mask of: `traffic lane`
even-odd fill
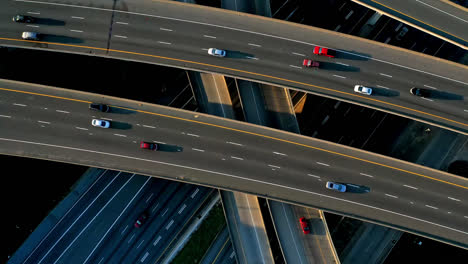
[[[119,190],[110,197],[106,204],[103,204],[101,209],[95,216],[96,218],[90,219],[86,226],[77,233],[73,239],[67,243],[63,243],[66,247],[57,258],[53,259],[59,263],[69,263],[72,261],[78,261],[83,262],[95,245],[113,225],[115,221],[121,217],[121,213],[128,209],[127,206],[138,193],[148,182],[150,178],[138,175],[132,175]]]
[[[141,232],[133,226],[135,222],[144,210],[143,208],[139,208],[140,210],[135,209],[129,210],[128,216],[124,218],[123,223],[125,227],[121,227],[114,232],[112,232],[104,242],[104,243],[95,253],[89,255],[89,262],[91,263],[100,261],[103,259],[107,260],[113,258],[119,257],[125,254],[124,248],[131,242],[134,244],[136,235]],[[164,210],[166,204],[172,195],[178,195],[177,190],[182,186],[178,183],[171,181],[155,199],[156,205],[149,207],[151,208],[150,215],[157,215]],[[149,221],[155,220],[150,217]],[[163,211],[162,216],[166,215]],[[141,204],[137,205],[137,209]]]
[[[334,73],[334,69],[341,69],[335,71],[353,72],[358,71],[362,68],[369,72],[374,72],[378,75],[383,74],[394,76],[400,76],[401,79],[405,78],[408,73],[407,69],[389,64],[383,64],[379,61],[367,60],[357,57],[350,61],[350,55],[339,51],[336,59],[331,59],[321,56],[316,56],[312,55],[313,46],[299,44],[294,47],[290,47],[290,41],[280,39],[276,41],[272,42],[270,38],[262,36],[253,36],[253,38],[246,38],[245,33],[235,31],[226,35],[226,32],[203,32],[187,31],[185,23],[177,21],[167,25],[163,25],[166,20],[155,18],[147,18],[157,20],[156,24],[161,25],[157,35],[163,34],[162,38],[174,45],[182,44],[184,39],[193,45],[208,46],[204,43],[209,42],[220,43],[209,46],[228,50],[228,58],[230,50],[235,55],[244,53],[248,55],[264,59],[273,58],[286,64],[297,64],[302,67],[302,59],[306,57],[322,61],[324,65],[328,65],[329,70]],[[151,27],[146,20],[137,24],[143,24],[147,27],[133,29],[131,34],[153,37],[154,27]],[[427,74],[423,74],[415,71],[412,79],[414,83],[423,85],[427,83]],[[442,81],[440,85],[445,86],[451,85],[453,81]],[[457,91],[461,92],[465,90],[466,84]],[[228,45],[224,44],[226,41],[230,41]],[[144,30],[143,34],[138,32]],[[170,39],[175,39],[175,41],[170,41]],[[135,45],[143,42],[139,41]],[[295,58],[295,62],[290,60]],[[180,35],[182,39],[176,36]]]
[[[135,138],[139,138],[143,137],[144,133],[154,133],[153,127],[144,127],[145,124],[154,124],[158,134],[174,141],[180,141],[185,145],[194,146],[195,143],[217,149],[221,142],[223,147],[227,147],[233,151],[242,151],[243,147],[239,147],[237,144],[244,145],[251,141],[251,135],[232,130],[204,125],[187,121],[183,122],[179,120],[157,115],[148,115],[139,113],[132,116],[120,115],[123,121],[127,120],[132,122],[139,121],[141,116],[141,127],[131,132],[136,134]],[[279,135],[292,136],[296,139],[305,139],[304,145],[310,145],[313,141],[312,145],[318,148],[336,150],[350,150],[350,152],[344,152],[344,154],[353,156],[362,152],[349,148],[342,148],[342,146],[328,143],[324,141],[314,140],[310,141],[308,137],[297,137],[281,131],[268,129],[266,130],[262,127],[252,126],[248,124],[240,122],[233,122],[237,125],[234,128],[259,133],[256,137],[263,140],[256,141],[253,150],[248,150],[244,152],[247,156],[251,152],[256,152],[264,154],[271,151],[270,155],[283,160],[282,154],[294,156],[294,160],[300,160],[304,157],[309,157],[311,149],[305,147],[299,147],[290,143],[262,137],[267,132],[273,132],[271,136],[281,138]],[[69,105],[76,105],[79,109],[78,113],[85,113],[81,116],[77,115],[71,115],[63,118],[61,113],[52,112],[53,115],[60,118],[58,125],[69,123],[74,124],[80,122],[85,123],[92,118],[85,115],[92,115],[96,113],[88,110],[86,104],[73,102]],[[58,100],[45,97],[38,97],[38,104],[47,105],[49,106]],[[204,115],[189,113],[191,112],[180,112],[184,113],[186,118],[194,119],[201,122]],[[116,130],[110,129],[105,129],[93,128],[93,131],[102,135],[112,133]],[[38,111],[31,111],[25,110],[24,116],[31,120],[35,114],[39,114],[38,119],[42,114]],[[218,124],[223,124],[226,120],[206,116],[208,123],[215,121],[222,121]],[[415,168],[420,169],[417,165],[406,163],[404,168],[410,171]],[[166,110],[169,115],[175,116],[171,108],[166,108],[162,107],[161,110]],[[397,168],[403,164],[392,163],[388,164]],[[457,178],[449,177],[442,180],[456,180]],[[393,161],[393,159],[381,156],[384,160]],[[432,171],[430,169],[424,168],[426,174]],[[111,141],[109,145],[115,145],[115,141]],[[378,157],[375,162],[382,161]],[[18,109],[27,109],[24,107],[18,107]],[[454,181],[458,184],[463,184],[465,183]],[[21,98],[23,94],[16,94]],[[280,151],[275,153],[275,148]],[[357,156],[357,158],[364,158],[365,155],[361,157]],[[74,135],[82,135],[81,132]],[[373,157],[373,154],[366,158]],[[21,118],[17,121],[22,122]],[[93,146],[94,144],[84,146]],[[143,133],[140,137],[139,133]],[[289,140],[286,136],[285,140]],[[256,132],[255,129],[260,129]]]
[[[140,171],[146,174],[150,174],[158,171],[158,176],[170,175],[175,171],[182,170],[177,173],[184,176],[178,179],[183,180],[209,183],[223,188],[238,189],[236,186],[242,186],[243,191],[265,195],[271,195],[276,198],[282,199],[286,201],[295,201],[302,205],[307,205],[323,209],[328,207],[327,211],[340,212],[359,212],[360,217],[367,219],[372,219],[381,223],[388,223],[390,219],[396,219],[398,226],[413,227],[421,233],[430,233],[457,241],[461,241],[466,244],[465,237],[460,237],[459,231],[453,231],[443,227],[433,226],[433,224],[421,224],[421,221],[413,219],[390,212],[375,208],[347,201],[332,199],[333,203],[330,202],[330,196],[323,200],[324,195],[318,195],[302,189],[295,189],[275,186],[268,184],[249,181],[247,186],[244,180],[239,181],[235,178],[230,178],[229,182],[226,182],[226,178],[212,177],[220,174],[207,171],[202,173],[192,170],[188,171],[179,167],[174,168],[173,166],[157,165],[156,167],[149,165],[147,161],[140,164],[143,161],[131,159],[131,168],[145,168]],[[111,164],[122,169],[129,170],[128,159],[118,158],[114,157],[110,161],[105,158],[101,159],[104,163]],[[297,175],[283,175],[290,183],[292,179],[298,179]],[[41,151],[42,146],[35,147],[36,151]],[[86,162],[92,164],[94,160]],[[449,221],[450,226],[453,221]],[[6,146],[11,145],[7,142]],[[111,163],[116,161],[115,165]],[[400,220],[405,223],[401,224]],[[418,213],[416,209],[414,213]],[[396,210],[401,210],[397,207]]]
[[[413,23],[429,31],[447,38],[465,46],[465,50],[467,48],[468,40],[468,34],[463,29],[468,20],[468,15],[462,9],[462,7],[458,8],[457,9],[456,4],[451,5],[442,1],[433,1],[429,0],[423,1],[406,1],[402,0],[398,1],[393,1],[379,0],[377,1],[361,0],[360,1],[383,11],[388,12],[393,15],[409,22],[409,23]]]
[[[297,188],[304,187],[312,191],[322,191],[324,187],[317,184],[311,180],[313,176],[308,176],[309,172],[314,173],[314,176],[322,175],[335,175],[334,179],[339,182],[349,182],[349,175],[357,175],[360,185],[374,189],[378,182],[371,185],[365,182],[369,178],[360,174],[367,172],[360,170],[354,172],[348,168],[353,166],[346,161],[332,162],[334,157],[321,157],[320,161],[316,161],[316,166],[310,166],[310,158],[317,155],[309,152],[302,155],[291,157],[285,162],[288,166],[278,163],[281,161],[268,160],[268,156],[264,153],[258,155],[263,157],[264,161],[258,161],[251,159],[244,161],[238,163],[243,165],[244,174],[251,175],[263,171],[257,178],[264,181],[281,184],[284,183],[282,179],[286,170],[291,173],[303,174],[302,179],[297,177],[296,181],[292,184],[287,185]],[[203,168],[204,161],[193,162],[193,156],[200,156],[199,151],[187,152],[187,157],[183,153],[177,158],[186,166],[196,166]],[[221,154],[224,148],[218,149],[218,154],[209,152],[203,155],[206,163],[210,164],[218,162],[227,157]],[[233,164],[221,163],[223,166],[214,166],[216,171],[235,171],[239,167],[235,159]],[[385,191],[395,194],[402,191],[403,187],[397,183],[397,192],[391,189],[392,185],[385,183]],[[405,174],[398,178],[399,173],[395,172],[393,176],[394,182],[404,182],[407,177]],[[437,192],[438,185],[431,181],[427,182],[428,187],[422,189],[429,189],[432,182],[433,193],[442,193],[442,191]],[[455,188],[445,195],[457,196],[456,191],[460,192],[460,189]],[[157,155],[158,160],[169,163],[171,159],[166,159],[162,155]],[[134,147],[138,151],[133,155],[138,156],[148,156]],[[359,202],[366,202],[367,198],[360,201],[361,196],[358,196],[354,199]],[[265,147],[259,142],[255,145],[261,149]],[[457,197],[464,197],[466,191],[462,191]],[[106,143],[108,136],[99,141]],[[309,157],[309,159],[302,161],[300,157]],[[246,145],[246,152],[256,152],[250,150]],[[416,184],[411,184],[421,188],[421,183]],[[105,144],[104,145],[114,146],[117,144]],[[355,179],[351,184],[357,184]],[[203,142],[207,146],[210,142]],[[342,167],[335,166],[339,163]],[[322,170],[322,166],[327,168]],[[372,193],[377,192],[372,189]],[[437,196],[434,200],[439,200]],[[206,169],[211,168],[207,165]],[[330,167],[330,164],[336,165]],[[380,207],[385,206],[383,203]],[[413,193],[411,189],[409,193]]]
[[[37,19],[34,23],[16,23],[10,20],[13,15],[9,16],[5,14],[5,19],[9,18],[9,28],[4,32],[5,36],[13,38],[21,38],[21,31],[31,31],[41,33],[43,41],[74,44],[81,44],[86,43],[94,45],[99,45],[100,39],[108,37],[110,28],[109,22],[111,19],[111,13],[104,14],[91,9],[83,9],[78,12],[73,12],[68,16],[69,9],[61,6],[51,6],[39,5],[32,11],[26,11],[31,9],[30,5],[17,7],[19,13],[25,15],[29,15]]]
[[[108,189],[91,204],[90,203],[89,208],[81,213],[78,218],[74,219],[72,223],[68,223],[69,225],[63,233],[56,233],[49,237],[50,241],[51,241],[44,251],[38,251],[28,259],[28,263],[47,263],[55,261],[79,233],[99,211],[105,203],[110,195],[111,196],[125,183],[125,179],[122,177],[117,177],[114,182],[111,183]]]
[[[256,16],[251,16],[244,14],[240,17],[238,13],[226,12],[225,10],[208,8],[200,6],[192,6],[186,10],[182,10],[179,5],[175,5],[172,3],[151,3],[149,6],[144,3],[138,3],[134,5],[125,6],[126,11],[116,11],[116,13],[129,14],[128,11],[135,11],[132,15],[144,16],[148,18],[156,18],[174,21],[181,21],[191,25],[195,25],[199,27],[209,27],[216,31],[242,31],[249,35],[262,35],[270,38],[279,39],[283,38],[296,43],[309,43],[310,39],[318,39],[323,40],[330,39],[330,35],[334,35],[328,43],[346,43],[348,48],[359,50],[365,46],[370,46],[369,50],[376,50],[375,45],[379,44],[346,35],[314,28],[306,27],[298,27],[296,24],[293,31],[290,27],[292,25],[283,21],[274,20]],[[438,68],[448,77],[454,77],[464,78],[459,73],[461,73],[456,64],[448,65]],[[383,54],[381,48],[385,47],[389,58],[399,57],[397,53],[406,51],[402,49],[399,50],[395,48],[380,44],[377,54]],[[405,62],[412,62],[422,60],[433,59],[428,56],[424,57],[417,53],[412,54],[417,56]],[[429,68],[427,64],[420,63],[418,64],[423,67],[419,70],[427,70],[434,71],[436,67],[433,66]],[[146,13],[139,12],[135,8],[145,6]],[[190,20],[195,14],[198,20]],[[249,27],[242,28],[247,21]],[[276,37],[280,31],[284,36]],[[239,28],[232,28],[233,24]],[[117,5],[117,10],[121,7]],[[212,23],[216,20],[216,24]],[[191,12],[187,13],[188,9]],[[345,39],[340,38],[345,37]]]
[[[122,216],[109,231],[112,231],[101,238],[101,240],[93,245],[93,250],[86,252],[86,258],[85,262],[89,263],[102,262],[110,256],[118,244],[123,242],[122,240],[127,237],[123,234],[129,234],[136,231],[134,226],[133,226],[136,220],[145,209],[144,207],[148,204],[143,201],[149,192],[159,192],[162,188],[164,186],[159,179],[150,178],[149,183],[144,187],[139,195],[135,199],[128,210],[124,211]],[[146,177],[145,175],[140,177]]]
[[[52,247],[62,235],[66,233],[76,220],[81,217],[81,214],[86,211],[89,205],[95,201],[109,186],[116,178],[116,173],[112,171],[103,171],[101,175],[90,188],[57,223],[41,241],[30,253],[28,257],[26,258],[24,263],[36,263],[48,249]]]
[[[178,61],[168,60],[163,57],[159,59],[157,55],[151,58],[155,63],[166,65],[174,63],[178,64],[182,67],[192,69],[197,68],[205,71],[222,73],[234,76],[244,75],[246,78],[251,79],[261,78],[279,85],[291,86],[321,95],[331,94],[336,98],[347,100],[358,103],[363,102],[380,109],[410,116],[426,122],[431,122],[440,126],[446,127],[463,133],[466,129],[464,125],[464,109],[460,108],[454,113],[459,115],[455,120],[445,120],[446,116],[440,116],[443,118],[435,118],[430,115],[430,109],[423,109],[423,113],[416,111],[412,111],[412,104],[403,104],[399,100],[396,107],[393,103],[386,103],[387,97],[381,102],[375,101],[375,98],[359,97],[352,91],[352,87],[358,82],[355,82],[351,85],[346,85],[346,90],[351,92],[342,93],[338,90],[334,91],[326,87],[338,87],[336,82],[345,82],[347,77],[330,73],[329,76],[316,79],[309,85],[310,81],[310,76],[306,76],[307,79],[301,79],[299,69],[292,68],[286,69],[279,64],[277,68],[270,65],[263,67],[259,65],[265,62],[248,60],[242,61],[236,61],[224,59],[224,63],[228,62],[229,68],[224,68],[221,63],[215,63],[222,59],[216,58],[210,58],[215,61],[212,65],[218,65],[222,67],[219,71],[205,64],[198,66],[187,61],[199,61],[199,59],[185,57],[182,62],[181,59],[175,59]],[[120,57],[131,59],[137,58],[137,60],[141,59],[140,54],[125,54],[118,52]],[[243,69],[247,65],[256,68],[255,73],[245,72],[242,70],[231,70],[231,66],[237,69]],[[164,52],[168,55],[178,57],[179,52],[174,51],[172,47],[170,52]],[[402,93],[407,93],[412,84],[404,86]],[[274,76],[281,76],[289,80],[298,80],[296,81],[288,81]],[[194,55],[200,58],[200,52],[195,51]],[[387,87],[385,83],[375,85]],[[148,50],[143,50],[138,53],[150,52]],[[326,89],[320,88],[314,86],[320,86]],[[437,117],[441,113],[435,113]],[[460,96],[458,93],[453,96]],[[331,82],[329,78],[334,78]],[[399,99],[396,96],[394,100]],[[158,45],[163,49],[162,45]],[[268,73],[265,69],[269,69]],[[418,101],[418,98],[413,99]],[[201,55],[206,57],[208,55]]]
[[[133,243],[136,247],[128,247],[129,243],[124,243],[124,250],[125,254],[121,254],[116,258],[114,257],[119,255],[118,253],[114,255],[110,262],[137,263],[136,259],[143,249],[148,243],[152,243],[152,239],[155,234],[154,233],[146,232],[146,230],[158,230],[158,235],[163,235],[168,229],[172,233],[175,228],[177,227],[174,223],[174,218],[178,218],[180,216],[175,215],[175,211],[180,210],[183,203],[186,199],[186,195],[194,190],[196,186],[185,184],[183,184],[180,189],[178,189],[176,197],[172,197],[170,204],[167,207],[167,212],[165,215],[165,221],[161,221],[159,226],[152,221],[141,227],[137,230],[134,230],[137,235]],[[119,251],[123,250],[121,248]],[[128,250],[131,248],[132,250]]]
[[[187,195],[177,207],[173,211],[167,222],[162,226],[157,235],[155,234],[151,235],[146,232],[142,238],[146,242],[139,252],[135,251],[134,252],[133,256],[129,256],[125,259],[130,260],[134,263],[138,261],[144,262],[145,258],[157,260],[162,257],[163,253],[167,251],[180,233],[183,231],[185,226],[194,220],[195,214],[203,203],[209,198],[209,194],[214,190],[198,186],[194,186],[188,191]],[[198,189],[198,197],[192,198],[193,192]],[[158,243],[154,243],[158,240]]]
[[[128,116],[122,115],[122,120],[127,119],[132,126],[142,116],[141,125],[136,129],[132,130],[132,133],[127,136],[131,138],[126,142],[119,141],[119,138],[126,138],[117,136],[108,138],[105,134],[114,133],[116,129],[101,129],[92,127],[90,131],[96,134],[88,139],[82,147],[92,148],[100,144],[122,148],[129,148],[124,146],[134,145],[130,148],[141,152],[133,141],[140,138],[146,138],[145,133],[155,133],[159,135],[158,138],[151,137],[150,140],[156,140],[167,139],[171,142],[177,142],[182,146],[188,146],[199,149],[190,149],[191,153],[202,152],[198,150],[205,150],[209,153],[215,155],[237,155],[240,157],[250,157],[255,160],[259,157],[252,153],[259,153],[262,158],[270,158],[264,161],[269,162],[282,166],[288,166],[289,162],[300,162],[297,164],[293,163],[293,167],[300,168],[301,164],[308,164],[311,153],[316,152],[312,149],[298,147],[287,142],[283,142],[275,140],[265,139],[258,141],[254,144],[249,144],[251,140],[249,135],[219,128],[210,128],[206,129],[194,123],[179,122],[179,120],[156,116],[137,115]],[[64,134],[71,135],[75,135],[79,137],[88,137],[86,132],[81,131],[72,126],[82,123],[90,127],[90,124],[85,124],[92,118],[85,115],[91,115],[95,113],[82,106],[81,111],[85,108],[84,115],[80,116],[73,115],[68,115],[64,118],[64,114],[56,112],[51,113],[57,121],[51,125],[63,126],[64,129],[74,131],[74,133],[68,132]],[[23,114],[27,119],[27,125],[39,126],[42,124],[35,124],[35,120],[40,120],[42,113],[38,111],[25,110]],[[338,163],[344,168],[352,167],[355,161],[348,159],[344,159]],[[318,140],[314,145],[320,148],[333,147],[333,145]],[[50,99],[46,97],[39,97],[43,101],[38,103],[45,105],[51,105]],[[418,167],[412,164],[404,169],[410,170]],[[54,133],[53,128],[48,132],[43,132],[45,138],[50,133]],[[144,124],[157,124],[153,127],[145,127]],[[20,115],[16,122],[23,122]],[[456,178],[446,178],[450,181],[456,180]],[[103,142],[98,137],[106,137]],[[327,155],[320,160],[328,160]],[[28,108],[17,106],[20,110]],[[183,157],[184,152],[176,154]],[[117,123],[120,119],[114,119]],[[230,151],[226,153],[226,147]],[[164,123],[164,126],[158,125]],[[429,172],[429,169],[423,168]],[[201,149],[202,145],[205,149]]]

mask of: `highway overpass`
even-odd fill
[[[338,213],[419,234],[468,249],[468,204],[466,200],[468,189],[468,180],[440,171],[379,155],[287,132],[197,113],[128,100],[80,92],[2,80],[0,84],[0,153],[113,169],[253,194],[268,198]],[[113,107],[111,113],[96,113],[89,110],[88,105],[91,101],[107,103]],[[349,191],[345,193],[336,193],[325,188],[325,181],[333,181],[345,183]],[[139,149],[140,140],[153,141],[161,143],[160,151],[150,151]],[[91,127],[91,118],[105,118],[112,121],[111,129]]]
[[[86,6],[86,1],[72,6],[65,1],[47,2],[17,0],[2,2],[0,6],[1,30],[0,45],[15,46],[117,58],[221,74],[305,91],[397,114],[456,131],[468,135],[468,67],[395,47],[355,37],[320,29],[252,15],[194,5],[170,2],[133,1],[125,4],[118,2],[115,6],[99,2],[99,6]],[[315,45],[322,45],[339,50],[336,58],[313,57],[321,62],[321,68],[317,70],[301,68],[303,58],[312,58],[312,50]],[[29,12],[40,18],[32,27],[11,21],[11,16],[19,12],[25,14]],[[430,98],[415,97],[408,92],[411,86],[434,90],[436,95]],[[25,41],[20,39],[21,31],[36,31],[44,34],[41,41]],[[370,96],[360,95],[353,92],[353,88],[357,83],[374,88],[374,94]],[[207,55],[207,49],[213,47],[227,49],[227,58],[222,59]]]
[[[351,0],[357,3],[364,5],[374,10],[385,14],[393,18],[440,38],[464,49],[468,49],[468,9],[460,5],[455,4],[449,0]]]

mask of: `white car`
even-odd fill
[[[214,48],[209,48],[208,50],[208,54],[214,56],[221,57],[225,57],[226,55],[226,51],[224,50],[222,50]]]
[[[92,125],[96,127],[107,128],[111,127],[110,126],[110,122],[106,120],[97,119],[93,119],[92,121]]]
[[[326,188],[336,191],[341,192],[346,192],[346,185],[338,183],[328,181],[326,184]]]
[[[39,40],[39,33],[33,32],[23,32],[22,35],[22,39],[29,40]]]
[[[371,95],[372,94],[372,90],[371,88],[360,85],[355,85],[354,90],[355,92],[367,95]]]

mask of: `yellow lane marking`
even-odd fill
[[[426,178],[432,180],[458,187],[465,189],[468,189],[468,187],[461,185],[442,180],[422,174],[414,172],[377,162],[372,161],[342,153],[308,145],[301,143],[279,138],[274,137],[230,127],[223,126],[196,120],[193,120],[185,118],[168,115],[141,110],[123,107],[115,106],[111,106],[113,107],[136,112],[152,115],[188,122],[194,123],[206,126],[214,127],[222,129],[264,138],[307,148],[335,155],[340,156],[359,161],[372,164],[383,167],[406,173]],[[59,99],[79,102],[86,103],[92,103],[88,101],[81,100],[44,94],[4,88],[0,88],[1,90],[20,93],[31,94],[41,96],[54,98]]]
[[[370,0],[370,1],[385,7],[393,11],[398,13],[415,20],[421,23],[438,30],[456,38],[457,38],[466,42],[468,42],[468,40],[466,40],[453,34],[452,34],[432,25],[425,22],[421,20],[415,18],[402,12],[390,7],[383,4],[379,2],[374,0]]]
[[[181,62],[204,66],[221,69],[244,73],[256,76],[259,76],[282,81],[301,85],[305,86],[312,87],[322,90],[338,93],[363,99],[376,102],[422,114],[425,115],[444,120],[449,122],[468,127],[468,124],[433,114],[422,111],[399,105],[364,96],[362,96],[352,93],[345,92],[311,84],[301,82],[259,73],[251,72],[243,70],[221,66],[198,62],[155,55],[121,50],[107,49],[113,52],[129,54],[155,58]],[[107,50],[106,48],[97,48],[86,46],[73,45],[60,43],[54,43],[38,41],[23,40],[6,38],[0,38],[0,40],[22,41],[27,42],[48,44],[52,45],[67,46],[81,48],[95,49],[100,50]]]

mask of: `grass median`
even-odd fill
[[[225,220],[223,210],[221,204],[217,204],[211,211],[207,217],[203,222],[199,228],[194,233],[186,245],[179,253],[172,262],[173,264],[199,263],[206,251],[209,247],[216,236],[221,230],[225,224]]]

